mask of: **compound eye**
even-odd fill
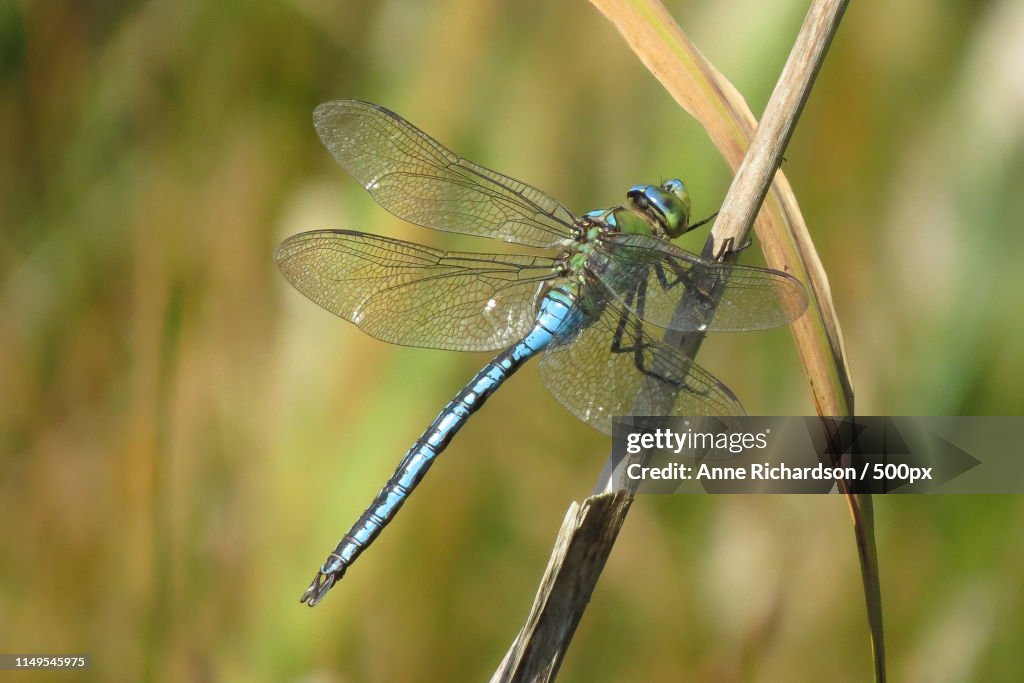
[[[644,201],[646,200],[645,191],[645,186],[634,186],[627,191],[627,198],[633,202]]]
[[[662,184],[662,188],[680,198],[688,197],[688,192],[684,183],[678,179],[669,179]]]

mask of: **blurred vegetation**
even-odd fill
[[[422,3],[309,0],[238,2],[7,2],[0,10],[0,651],[92,653],[94,680],[477,681],[489,676],[522,623],[566,504],[590,492],[609,443],[561,410],[528,366],[465,429],[396,522],[320,608],[310,611],[297,603],[317,565],[381,485],[406,447],[486,357],[388,346],[331,317],[288,288],[270,260],[276,242],[311,228],[355,228],[442,246],[494,247],[404,224],[374,205],[319,146],[309,116],[319,101],[354,96],[386,105],[473,159],[545,188],[577,211],[615,204],[629,185],[682,175],[689,183],[698,216],[713,212],[730,182],[724,162],[591,7],[583,2],[444,0]],[[1024,205],[1024,2],[913,2],[852,3],[787,154],[786,168],[830,276],[862,414],[1021,414]],[[871,666],[859,571],[845,504],[840,497],[705,497],[640,498],[562,670],[562,680],[869,680]],[[1024,679],[1022,590],[1024,499],[937,496],[876,501],[891,677],[909,682]],[[807,3],[694,0],[670,4],[674,17],[760,112],[767,100]],[[800,414],[813,411],[787,331],[714,338],[700,358],[738,393],[751,413]]]

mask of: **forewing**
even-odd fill
[[[575,416],[606,434],[611,434],[613,416],[638,415],[671,416],[724,416],[743,415],[743,408],[729,389],[712,375],[677,350],[647,334],[641,321],[616,303],[590,301],[586,305],[599,308],[596,320],[571,336],[556,339],[543,356],[539,365],[542,380],[555,397]]]
[[[380,205],[400,218],[425,227],[491,238],[537,247],[553,247],[571,236],[574,216],[557,201],[538,189],[461,158],[393,112],[373,104],[352,100],[336,100],[319,105],[314,111],[314,123],[321,140],[340,165],[362,184]]]
[[[804,286],[795,278],[780,271],[756,267],[706,261],[659,238],[643,235],[612,234],[603,238],[592,262],[592,270],[605,286],[612,290],[621,303],[646,321],[659,327],[683,331],[727,332],[765,329],[784,325],[800,317],[808,305]]]
[[[279,246],[274,256],[285,278],[304,295],[327,310],[359,326],[366,333],[389,343],[450,350],[483,351],[505,348],[529,331],[535,316],[535,302],[541,283],[558,275],[553,260],[545,257],[447,252],[412,243],[351,231],[312,231],[290,237]]]

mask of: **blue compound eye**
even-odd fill
[[[666,231],[672,236],[677,236],[686,232],[689,228],[689,224],[691,208],[691,202],[689,194],[685,184],[679,179],[674,178],[666,181],[661,185],[662,189],[673,197],[673,199],[678,200],[678,204],[673,203],[676,210],[673,216],[672,226]]]
[[[631,207],[636,211],[648,217],[653,223],[657,224],[666,235],[673,237],[683,234],[686,230],[689,219],[689,199],[688,195],[681,196],[663,186],[641,185],[632,187],[627,194]],[[683,183],[676,181],[681,188]]]
[[[684,205],[688,214],[691,207],[690,197],[686,185],[679,179],[669,179],[662,184],[662,189],[676,196]]]
[[[684,183],[679,179],[672,178],[666,181],[662,184],[662,188],[676,195],[681,199],[688,196],[688,192]]]

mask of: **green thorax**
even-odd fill
[[[689,229],[690,199],[685,185],[679,179],[671,179],[658,186],[650,185],[636,185],[627,192],[627,205],[588,212],[576,223],[580,233],[569,249],[565,259],[571,273],[579,273],[586,267],[599,243],[602,234],[611,232],[652,236],[670,240],[684,233]]]

